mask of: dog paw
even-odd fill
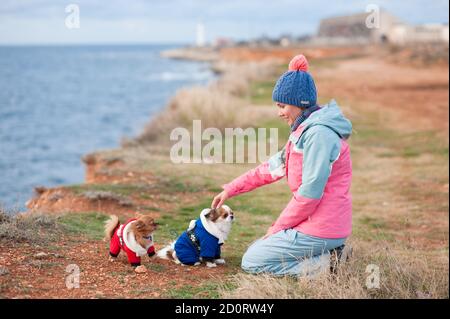
[[[111,256],[109,256],[109,262],[115,262],[116,260],[116,258]]]
[[[193,265],[195,266],[199,266],[201,263],[202,262],[197,262]]]
[[[215,258],[214,263],[218,265],[222,265],[226,263],[225,260],[226,259],[219,258],[221,259],[216,259]]]
[[[212,262],[207,262],[206,265],[208,268],[212,268],[217,267],[217,264]]]
[[[141,266],[137,266],[135,269],[135,272],[138,273],[146,273],[147,271],[147,267],[146,269],[145,265],[139,265]]]

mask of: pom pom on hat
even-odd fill
[[[307,72],[308,70],[309,65],[307,60],[305,56],[301,54],[296,56],[290,61],[288,69],[290,71],[300,71]]]

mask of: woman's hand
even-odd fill
[[[216,196],[214,198],[211,205],[211,208],[217,208],[221,206],[225,201],[225,200],[229,198],[228,192],[224,190]]]

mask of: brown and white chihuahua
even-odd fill
[[[234,220],[234,213],[230,207],[223,204],[220,208],[212,209],[208,208],[203,210],[200,214],[200,218],[191,221],[188,229],[179,236],[177,240],[164,248],[158,251],[157,256],[163,259],[169,259],[179,264],[188,265],[198,265],[204,260],[207,267],[215,267],[219,264],[224,264],[225,260],[221,256],[221,246],[227,238]]]
[[[155,253],[153,233],[157,229],[157,224],[152,217],[144,215],[137,214],[135,218],[129,220],[124,224],[120,224],[119,218],[114,215],[110,216],[110,219],[105,222],[105,239],[110,240],[110,251],[109,251],[111,260],[114,260],[118,255],[122,248],[126,253],[130,264],[135,267],[140,266],[142,256],[147,255],[151,258]]]

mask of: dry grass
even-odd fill
[[[178,126],[190,130],[193,120],[202,120],[202,128],[215,127],[221,129],[231,125],[231,123],[239,123],[243,124],[239,119],[239,112],[244,106],[241,100],[229,94],[217,89],[213,90],[201,87],[193,87],[193,88],[181,90],[174,96],[165,110],[154,118],[151,121],[146,127],[143,133],[137,138],[137,142],[153,141],[164,137],[168,140],[170,131]]]
[[[393,45],[389,46],[385,53],[385,57],[394,63],[405,63],[414,64],[422,67],[428,65],[437,64],[448,65],[449,57],[449,44],[433,43],[428,44],[417,44],[406,46],[407,47]]]
[[[341,265],[336,275],[330,273],[322,274],[314,278],[275,277],[268,275],[252,275],[240,273],[232,276],[231,283],[222,284],[219,290],[222,298],[254,298],[258,299],[273,298],[279,299],[326,298],[356,299],[379,298],[387,299],[396,298],[402,299],[433,298],[449,298],[448,275],[448,253],[443,253],[437,258],[440,262],[436,264],[436,259],[432,262],[425,256],[418,256],[414,250],[406,250],[402,248],[396,251],[392,244],[387,242],[374,245],[359,243],[353,243],[354,250],[353,257],[346,263]],[[369,264],[379,266],[379,287],[371,288],[365,284],[373,277],[368,268]]]
[[[260,63],[238,64],[228,64],[215,67],[228,70],[220,79],[212,83],[206,87],[192,87],[188,89],[179,90],[161,113],[154,117],[139,136],[133,141],[125,141],[124,145],[136,143],[142,144],[159,140],[169,140],[169,135],[173,128],[180,127],[191,130],[193,120],[201,120],[202,128],[214,127],[222,130],[228,127],[241,127],[253,125],[255,120],[259,118],[255,112],[250,116],[247,106],[247,101],[246,96],[249,92],[249,85],[250,81],[263,78],[271,75],[275,71],[275,66],[269,61]]]
[[[54,239],[58,229],[57,220],[49,215],[41,214],[21,214],[13,215],[1,209],[0,210],[0,241],[17,242],[42,243]]]

